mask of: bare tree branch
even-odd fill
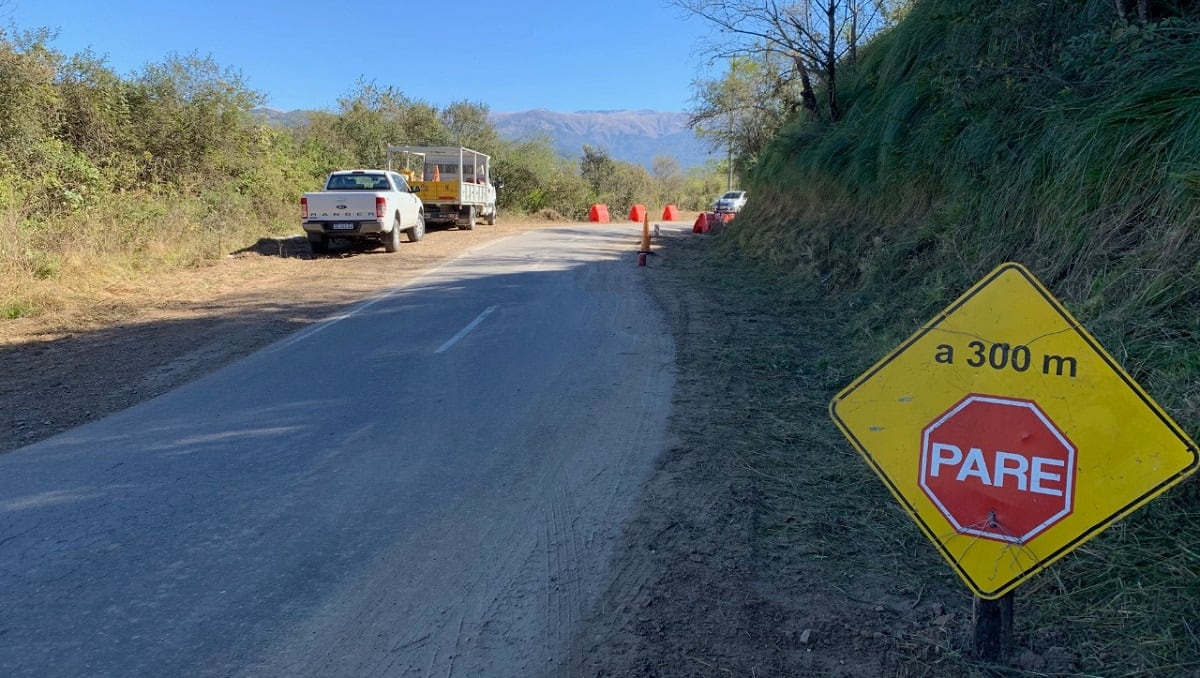
[[[838,72],[844,65],[856,63],[860,44],[883,27],[889,19],[889,10],[908,3],[903,1],[875,0],[669,0],[676,6],[704,19],[715,26],[722,35],[729,38],[728,46],[717,50],[715,57],[727,59],[738,57],[756,58],[763,53],[774,52],[788,56],[790,67],[783,77],[798,80],[800,84],[800,104],[815,117],[836,120],[840,115],[837,99]],[[816,88],[824,89],[824,106],[818,103]]]

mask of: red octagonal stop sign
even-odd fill
[[[1025,543],[1072,513],[1075,472],[1075,447],[1034,402],[1014,398],[970,394],[923,429],[919,485],[957,532],[1015,544]]]

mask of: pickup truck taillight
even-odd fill
[[[376,196],[375,205],[376,219],[383,219],[386,211],[386,199],[381,196]]]
[[[308,219],[309,214],[308,207],[307,198],[302,196],[300,203],[301,211],[301,215],[302,219]]]

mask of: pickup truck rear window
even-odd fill
[[[356,174],[354,175],[335,175],[329,179],[326,189],[331,191],[348,190],[390,190],[386,176],[381,174]]]

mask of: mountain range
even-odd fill
[[[703,165],[711,155],[705,142],[697,138],[687,124],[689,116],[685,113],[642,110],[590,111],[562,113],[539,109],[513,113],[492,113],[490,119],[499,134],[506,139],[519,139],[541,134],[548,136],[559,153],[570,158],[582,157],[584,144],[605,150],[612,158],[650,167],[657,156],[673,157],[683,169]]]
[[[713,156],[705,142],[697,138],[687,124],[687,113],[641,110],[591,111],[564,113],[538,109],[520,112],[492,113],[489,120],[503,139],[518,140],[544,135],[549,138],[556,151],[567,158],[581,158],[584,144],[606,151],[611,158],[651,168],[655,157],[666,156],[675,159],[683,169],[701,166]],[[276,125],[291,126],[303,124],[308,112],[300,110],[285,112],[267,108],[258,108],[251,112]]]

